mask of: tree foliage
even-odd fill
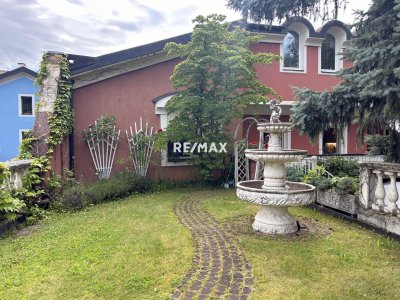
[[[400,0],[374,0],[372,5],[366,13],[358,12],[359,18],[357,23],[355,24],[357,35],[352,41],[351,46],[344,53],[345,58],[353,62],[352,66],[339,72],[342,82],[331,92],[316,92],[305,89],[298,89],[296,93],[299,101],[293,108],[292,120],[300,130],[315,139],[321,131],[333,126],[339,129],[345,125],[356,121],[359,125],[357,134],[359,142],[363,142],[365,131],[378,132],[387,131],[389,140],[387,152],[388,161],[400,162],[400,136],[399,132],[400,104],[400,20],[398,16],[400,12]]]
[[[244,20],[249,18],[258,23],[264,20],[270,23],[275,19],[281,20],[290,16],[307,16],[316,18],[320,17],[324,20],[329,19],[337,19],[340,8],[345,8],[346,4],[346,0],[284,0],[286,1],[278,0],[228,0],[227,6],[233,10],[241,12]]]
[[[179,57],[183,60],[176,65],[171,79],[174,87],[178,92],[166,105],[168,114],[175,117],[169,124],[167,131],[159,135],[164,141],[207,142],[226,142],[230,139],[226,128],[235,117],[240,117],[243,110],[249,103],[258,103],[267,101],[266,96],[274,94],[273,90],[265,86],[257,80],[254,64],[268,64],[280,58],[270,53],[263,53],[253,54],[249,48],[250,44],[257,41],[257,37],[251,36],[242,28],[230,28],[230,24],[225,22],[225,16],[219,15],[211,15],[206,17],[199,16],[193,20],[195,24],[190,43],[184,44],[168,43],[165,48],[168,52],[169,57]],[[198,153],[192,160],[193,164],[199,166],[204,176],[209,177],[213,169],[221,169],[226,158],[225,154]]]

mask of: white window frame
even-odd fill
[[[338,141],[336,141],[337,147],[337,154],[348,154],[348,127],[347,125],[343,127],[342,134],[342,140]],[[319,135],[319,155],[323,155],[323,133],[322,131]]]
[[[167,112],[165,107],[167,103],[172,97],[176,95],[177,94],[173,94],[173,95],[166,96],[161,99],[158,100],[155,104],[155,114],[160,116],[160,127],[163,131],[164,130],[168,127],[169,122],[173,119],[173,116],[168,116]],[[162,149],[164,150],[161,150],[161,166],[164,167],[182,166],[186,166],[191,165],[186,161],[172,162],[168,161],[168,154],[166,149]]]
[[[280,45],[280,55],[282,58],[280,61],[280,72],[287,73],[307,74],[307,50],[306,41],[309,35],[308,28],[303,24],[299,23],[295,23],[289,26],[288,31],[292,31],[296,32],[299,38],[299,68],[284,67],[284,46],[283,39]],[[287,35],[285,34],[284,38]]]
[[[345,44],[347,36],[346,37],[346,32],[341,28],[336,26],[332,26],[327,32],[327,34],[331,34],[335,39],[335,70],[325,69],[321,69],[321,53],[322,43],[318,48],[318,74],[327,75],[331,75],[336,76],[339,70],[343,69],[343,62],[342,55],[338,54],[341,53],[345,50]]]
[[[35,95],[33,94],[18,94],[18,111],[19,117],[34,117],[35,115]],[[22,97],[31,97],[32,99],[32,114],[28,115],[26,114],[22,114]]]
[[[19,141],[20,145],[23,139],[23,135],[22,137],[23,132],[31,131],[31,129],[19,129]]]

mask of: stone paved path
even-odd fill
[[[187,200],[179,202],[175,207],[175,212],[181,222],[191,230],[194,241],[195,252],[191,268],[178,289],[170,296],[174,299],[216,299],[220,298],[227,299],[247,299],[251,291],[253,280],[252,269],[239,247],[237,240],[226,230],[210,215],[201,209],[201,200]]]

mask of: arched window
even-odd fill
[[[326,70],[336,70],[335,62],[336,60],[335,54],[336,56],[335,45],[335,37],[328,33],[326,38],[322,44],[321,49],[321,69]]]
[[[284,39],[283,45],[284,63],[284,67],[287,68],[299,68],[299,35],[294,31],[288,31]]]

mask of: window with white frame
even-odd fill
[[[339,70],[343,68],[343,62],[341,54],[344,49],[344,43],[346,40],[346,33],[343,28],[337,26],[333,26],[327,30],[326,37],[319,48],[319,73],[335,73]]]
[[[161,150],[161,166],[181,166],[188,165],[187,160],[189,156],[184,153],[173,153],[173,143],[169,142],[165,150]],[[155,101],[155,113],[160,116],[160,130],[164,130],[168,127],[169,123],[175,116],[174,114],[167,114],[166,105],[169,100],[176,95],[167,95],[167,96],[160,98]]]
[[[18,97],[18,106],[19,116],[33,116],[34,114],[34,95],[32,94],[19,94]]]
[[[329,128],[323,132],[320,133],[319,140],[319,154],[321,155],[348,154],[348,127],[346,126],[342,129],[340,141],[336,131],[334,128]]]
[[[306,56],[307,52],[306,41],[309,36],[309,30],[303,23],[295,22],[289,26],[285,36],[281,45],[281,56],[283,59],[281,60],[280,69],[281,72],[297,72],[306,73]]]
[[[283,47],[284,68],[299,68],[299,38],[298,34],[294,31],[289,31],[284,38]]]
[[[335,37],[331,34],[327,34],[326,38],[323,42],[321,46],[321,69],[323,70],[327,70],[331,71],[332,70],[336,70],[336,58],[335,41]]]
[[[30,137],[31,130],[29,129],[20,129],[19,132],[19,141],[20,143],[25,139]]]

